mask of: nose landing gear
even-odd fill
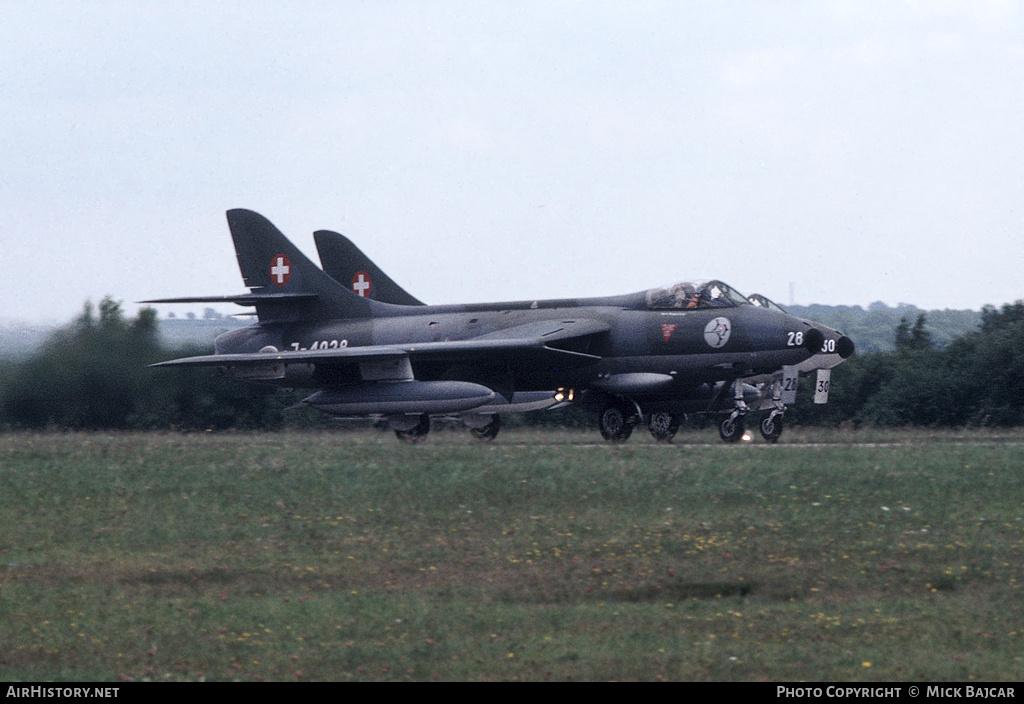
[[[760,422],[760,432],[767,443],[777,443],[783,429],[783,411],[775,409],[766,417]]]
[[[726,442],[733,443],[741,439],[745,431],[745,416],[750,410],[744,398],[743,384],[738,380],[733,383],[734,393],[734,410],[719,424],[719,431],[721,439]]]
[[[760,432],[765,441],[769,443],[777,443],[783,430],[783,417],[786,407],[782,399],[784,382],[789,380],[785,379],[771,381],[767,388],[763,388],[761,397],[754,407],[759,409],[770,408],[768,415],[762,419],[759,425]],[[744,400],[739,381],[735,382],[734,410],[720,424],[719,428],[720,436],[723,441],[733,443],[743,438],[745,433],[745,418],[751,409]],[[764,401],[767,394],[771,392],[771,399],[766,405]]]
[[[721,439],[726,442],[733,443],[738,441],[743,437],[745,430],[745,413],[742,413],[737,410],[725,418],[719,425],[719,431]]]

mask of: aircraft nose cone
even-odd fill
[[[845,336],[841,336],[836,344],[836,351],[842,359],[847,359],[855,352],[855,344],[851,339]]]
[[[824,334],[819,330],[815,328],[812,328],[806,332],[804,338],[804,346],[810,353],[815,354],[821,352],[825,339]]]

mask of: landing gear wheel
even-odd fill
[[[783,418],[781,414],[771,414],[762,420],[760,424],[760,432],[767,443],[777,443],[783,429]]]
[[[408,430],[395,430],[395,433],[399,440],[408,444],[418,444],[425,440],[430,429],[430,420],[428,414],[421,414],[416,426]]]
[[[738,415],[734,417],[730,415],[723,420],[719,427],[720,436],[723,441],[731,443],[737,442],[743,437],[745,429],[744,416]]]
[[[634,427],[621,407],[617,405],[608,405],[601,413],[599,420],[599,428],[602,436],[607,442],[618,443],[625,442],[630,436]]]
[[[494,414],[491,421],[486,425],[479,428],[470,428],[471,435],[478,440],[485,442],[489,442],[495,438],[499,432],[501,425],[500,420],[500,416]]]
[[[659,412],[651,415],[649,419],[648,426],[651,435],[659,442],[670,442],[676,433],[680,424],[678,418],[672,414],[667,412]]]

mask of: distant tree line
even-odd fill
[[[805,423],[836,425],[847,423],[858,425],[943,427],[1024,425],[1024,302],[1019,301],[1001,308],[985,307],[977,330],[956,337],[944,347],[936,345],[928,329],[926,315],[922,312],[913,323],[904,317],[894,330],[894,351],[858,354],[833,370],[829,404],[815,407],[806,392],[798,398],[797,417]]]
[[[926,314],[928,331],[936,347],[945,347],[958,337],[978,330],[983,313],[973,310],[938,310],[924,311],[913,305],[901,303],[894,307],[877,300],[866,308],[859,306],[834,306],[817,304],[808,306],[788,306],[787,311],[799,317],[815,321],[841,331],[856,342],[858,353],[888,352],[894,349],[894,330],[904,319],[912,324],[922,313]]]
[[[332,427],[330,417],[305,408],[286,410],[303,397],[269,387],[232,381],[212,369],[153,369],[150,364],[175,357],[210,353],[209,349],[192,346],[168,350],[161,343],[154,310],[144,308],[135,319],[126,319],[119,303],[107,297],[95,308],[88,302],[75,320],[55,333],[29,357],[0,363],[0,429],[175,429],[179,430],[276,429],[283,427]],[[862,352],[856,333],[850,334],[858,345],[858,353],[833,370],[829,404],[820,407],[812,404],[810,383],[804,381],[796,404],[788,412],[788,422],[816,425],[855,425],[948,427],[1024,425],[1024,300],[998,308],[985,307],[975,329],[939,342],[926,313],[902,317],[890,331],[890,350]],[[508,424],[581,426],[592,422],[578,408],[508,418]]]
[[[172,429],[189,430],[212,429],[274,429],[282,426],[285,418],[284,410],[294,399],[269,387],[233,382],[212,369],[153,369],[147,365],[175,357],[212,353],[210,349],[191,346],[168,351],[161,346],[155,311],[144,308],[134,320],[126,319],[119,303],[108,297],[101,301],[97,310],[88,302],[75,320],[52,335],[36,352],[26,359],[6,362],[0,368],[0,427],[27,429]],[[301,412],[290,420],[300,424],[313,415]]]

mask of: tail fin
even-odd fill
[[[343,286],[349,287],[360,296],[391,304],[420,306],[424,304],[399,286],[378,267],[354,244],[345,236],[336,232],[322,230],[314,233],[314,238],[324,271]]]
[[[248,299],[255,305],[261,322],[282,322],[371,317],[374,313],[375,302],[359,297],[339,284],[316,266],[271,223],[261,215],[245,209],[234,209],[227,212],[227,218],[236,251],[239,267],[245,284],[252,292]]]

